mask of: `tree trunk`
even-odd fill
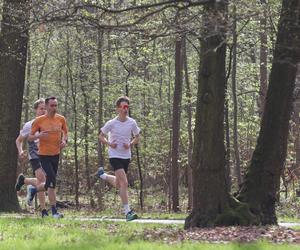
[[[225,178],[225,158],[224,135],[224,108],[225,86],[225,58],[226,52],[224,19],[226,7],[223,2],[219,4],[209,4],[204,7],[203,28],[201,43],[201,61],[199,70],[197,104],[195,130],[193,155],[192,158],[194,195],[193,196],[193,208],[192,213],[187,217],[184,228],[209,226],[217,224],[216,219],[219,214],[223,213],[228,204],[228,196]]]
[[[226,143],[225,152],[225,176],[227,191],[229,194],[231,191],[232,182],[231,175],[231,160],[230,162],[231,156],[230,135],[229,113],[229,106],[228,81],[229,79],[231,74],[232,62],[232,49],[231,49],[228,54],[229,54],[229,64],[227,68],[227,74],[225,80],[225,94],[224,111],[224,115],[225,135],[225,145]]]
[[[79,206],[79,171],[78,150],[78,113],[77,108],[78,110],[77,103],[77,83],[74,81],[73,76],[72,63],[72,59],[71,50],[69,42],[69,36],[67,36],[67,62],[66,66],[67,68],[67,72],[69,76],[70,82],[71,91],[72,103],[72,107],[74,122],[74,139],[73,146],[74,152],[75,172],[75,201],[76,207],[78,210]]]
[[[183,57],[184,71],[186,87],[187,108],[188,124],[188,128],[187,126],[188,132],[188,164],[187,168],[188,182],[188,209],[192,209],[193,199],[193,195],[192,178],[193,174],[192,173],[191,161],[192,157],[193,142],[192,117],[192,96],[189,78],[188,67],[187,51],[186,44],[186,38],[184,38],[183,41]]]
[[[97,58],[98,78],[98,87],[99,91],[98,93],[99,97],[98,102],[98,130],[99,132],[103,124],[103,79],[102,75],[103,65],[103,58],[102,54],[103,46],[103,31],[98,29],[97,40],[98,47],[97,52]],[[101,210],[102,208],[103,210],[103,195],[104,185],[101,181],[99,185],[101,190],[97,191],[98,197],[98,204]],[[103,147],[99,140],[98,143],[98,165],[104,165]]]
[[[179,149],[180,126],[181,112],[182,85],[182,72],[183,68],[182,51],[183,38],[181,37],[176,40],[175,57],[175,82],[173,100],[173,111],[172,134],[172,149],[171,158],[172,156],[171,165],[171,170],[170,181],[172,192],[172,210],[175,212],[179,211],[179,173],[178,169]]]
[[[0,111],[1,115],[0,122],[0,160],[1,164],[0,169],[0,211],[12,212],[20,209],[14,186],[16,178],[17,160],[17,152],[15,144],[15,140],[19,133],[22,108],[22,101],[24,88],[26,64],[28,33],[27,24],[29,16],[29,10],[30,2],[25,0],[3,0],[0,40]]]
[[[300,135],[299,131],[300,127],[300,119],[299,115],[300,111],[300,66],[298,63],[297,78],[296,76],[295,87],[294,99],[293,110],[293,120],[295,124],[293,131],[294,137],[294,144],[295,156],[296,166],[300,166]]]
[[[37,95],[38,100],[41,96],[41,80],[43,76],[44,69],[47,61],[48,56],[48,52],[51,39],[52,35],[52,32],[50,32],[47,41],[46,45],[45,52],[42,64],[39,70],[38,76],[37,89],[38,92]]]
[[[237,90],[237,83],[236,79],[237,67],[237,38],[236,27],[237,23],[236,16],[236,7],[234,4],[233,16],[234,14],[233,27],[233,38],[232,59],[232,88],[233,110],[233,141],[235,160],[234,170],[237,181],[238,186],[240,186],[242,182],[241,173],[239,148],[238,139],[238,113]]]
[[[31,56],[30,41],[28,41],[27,54],[27,62],[26,79],[26,84],[24,102],[23,107],[24,105],[24,113],[25,111],[24,120],[24,125],[29,119],[29,111],[30,107],[29,102],[30,91],[31,71]]]
[[[264,109],[267,90],[268,72],[267,66],[268,48],[267,24],[267,4],[263,1],[262,0],[263,13],[260,19],[260,86],[258,104],[258,110],[260,117],[262,117]]]
[[[300,20],[300,0],[283,0],[281,14],[273,60],[264,112],[261,124],[261,127],[256,147],[251,160],[250,165],[245,178],[245,181],[240,191],[239,198],[240,200],[248,203],[252,212],[256,215],[260,223],[264,224],[276,224],[277,220],[275,212],[275,205],[277,194],[279,190],[281,169],[283,167],[286,156],[288,131],[290,115],[292,107],[292,96],[294,87],[297,68],[297,64],[300,58],[300,28],[299,24]]]

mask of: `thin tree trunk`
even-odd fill
[[[38,89],[37,98],[39,98],[41,97],[41,81],[43,74],[45,66],[47,61],[49,49],[50,41],[52,36],[52,32],[50,32],[48,37],[46,45],[45,52],[42,64],[40,68],[39,73],[37,85],[38,86],[37,91]]]
[[[295,122],[294,135],[294,149],[296,154],[295,157],[296,162],[296,166],[300,166],[300,135],[299,131],[300,127],[300,120],[299,116],[300,112],[300,65],[298,65],[297,75],[295,83],[294,106],[293,104],[293,121]]]
[[[80,75],[81,91],[83,96],[84,106],[84,156],[85,174],[87,189],[87,193],[90,199],[90,203],[91,207],[95,207],[95,202],[93,196],[91,180],[91,176],[89,156],[89,132],[90,128],[89,124],[90,114],[90,110],[89,97],[87,93],[87,88],[84,83],[84,82],[88,81],[87,80],[85,69],[85,64],[83,54],[84,53],[81,39],[79,39],[80,47],[80,51],[81,55],[80,60]]]
[[[230,162],[231,156],[230,135],[229,113],[228,86],[228,81],[230,77],[232,69],[232,49],[231,49],[228,54],[229,54],[229,60],[228,58],[229,64],[227,69],[227,73],[225,81],[225,101],[224,106],[225,134],[226,147],[225,160],[226,164],[225,165],[225,176],[227,191],[229,194],[231,191],[232,180],[231,177],[231,166]]]
[[[67,68],[70,81],[71,92],[72,102],[72,106],[74,121],[74,141],[73,145],[74,151],[75,171],[75,201],[76,207],[78,210],[79,206],[79,171],[78,150],[78,126],[77,95],[77,85],[75,81],[73,80],[72,59],[71,50],[69,42],[69,36],[67,36]]]
[[[182,52],[183,38],[181,37],[176,40],[175,55],[175,80],[173,100],[173,110],[172,133],[172,151],[171,155],[172,159],[171,168],[171,180],[170,178],[172,189],[172,210],[175,212],[179,211],[179,172],[178,168],[179,152],[179,143],[180,129],[181,109],[182,87],[182,80],[183,82],[182,75],[183,67]]]
[[[171,173],[171,160],[172,142],[172,125],[171,121],[172,117],[171,110],[171,62],[169,62],[168,65],[168,108],[168,113],[169,133],[169,148],[168,161],[167,168],[165,174],[168,185],[168,189],[169,193],[168,198],[168,210],[171,211],[172,199],[172,193],[171,176],[170,171]]]
[[[260,117],[262,117],[264,109],[267,90],[268,72],[267,66],[268,48],[267,26],[267,5],[265,1],[261,1],[262,3],[263,10],[263,14],[260,19],[260,86],[258,104],[259,111]]]
[[[103,47],[103,32],[102,30],[98,30],[97,39],[98,48],[97,49],[97,58],[98,78],[98,97],[99,95],[98,104],[98,130],[99,132],[103,124],[103,95],[104,97],[103,90],[103,78],[102,74],[103,66],[103,57],[102,53]],[[98,165],[104,166],[103,146],[102,145],[98,139]],[[104,205],[103,202],[103,194],[104,186],[103,182],[100,182],[100,189],[98,193],[98,205],[102,210]]]
[[[238,107],[236,90],[237,86],[236,78],[237,64],[237,38],[236,27],[237,23],[236,18],[236,7],[234,4],[233,16],[234,14],[233,27],[233,39],[232,60],[232,87],[233,109],[233,141],[235,160],[235,176],[237,179],[238,186],[240,186],[242,182],[241,173],[239,148],[238,139],[238,120],[237,122],[238,116]]]
[[[192,174],[191,162],[192,158],[193,141],[192,118],[192,104],[191,102],[192,96],[189,78],[188,67],[187,51],[186,44],[186,40],[184,37],[183,42],[183,57],[184,71],[186,87],[187,108],[188,124],[187,128],[188,130],[188,164],[187,168],[188,182],[188,209],[192,209],[193,199]]]
[[[27,56],[27,63],[26,80],[26,88],[24,100],[24,113],[25,111],[24,119],[24,123],[28,121],[29,119],[29,99],[30,93],[31,69],[31,56],[30,41],[28,41]]]

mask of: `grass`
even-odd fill
[[[284,216],[286,217],[280,217],[278,218],[278,222],[287,222],[300,223],[300,218],[296,217],[288,217]]]
[[[46,249],[53,250],[70,249],[74,250],[85,249],[127,250],[148,250],[152,249],[159,250],[180,249],[195,250],[193,249],[218,250],[269,250],[293,250],[299,249],[299,245],[277,245],[265,242],[260,242],[249,244],[242,244],[234,243],[226,244],[222,243],[218,244],[212,244],[195,242],[167,243],[159,241],[151,241],[144,240],[142,232],[146,229],[169,228],[182,228],[182,225],[162,225],[146,224],[101,222],[77,221],[64,219],[60,220],[49,218],[43,220],[35,217],[31,218],[22,218],[18,219],[1,217],[0,220],[0,250],[12,249],[33,250],[37,249],[42,250]]]

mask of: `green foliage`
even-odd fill
[[[125,95],[126,85],[131,99],[131,114],[137,121],[142,130],[142,140],[139,147],[143,175],[146,187],[155,186],[163,187],[164,203],[167,208],[167,199],[170,158],[173,86],[175,74],[174,56],[176,36],[183,33],[187,38],[188,74],[191,87],[192,130],[194,126],[194,118],[197,96],[197,85],[199,61],[199,47],[202,7],[197,6],[187,9],[178,17],[177,8],[167,8],[131,27],[121,26],[134,22],[143,15],[149,13],[150,9],[137,10],[119,14],[113,13],[102,13],[101,9],[83,8],[77,10],[76,15],[66,19],[55,19],[55,15],[64,14],[56,10],[63,7],[72,10],[73,5],[66,6],[58,1],[48,1],[35,7],[35,18],[43,19],[43,15],[47,15],[51,22],[45,22],[46,32],[41,31],[34,21],[30,31],[30,45],[31,59],[28,63],[27,85],[29,92],[24,94],[30,105],[38,96],[38,83],[40,83],[41,96],[56,95],[59,101],[59,109],[67,118],[70,131],[69,146],[65,149],[60,171],[61,187],[59,191],[65,195],[74,194],[75,167],[74,148],[78,146],[79,177],[80,195],[87,193],[87,186],[85,145],[88,145],[89,168],[91,173],[95,172],[98,165],[97,150],[99,127],[99,101],[103,102],[103,123],[115,116],[114,100],[121,95]],[[230,1],[229,16],[228,49],[232,45],[231,28],[233,3],[237,6],[238,53],[237,78],[238,112],[238,131],[242,169],[244,171],[253,151],[256,142],[260,121],[257,110],[257,100],[259,92],[259,18],[262,13],[262,7],[259,1]],[[188,165],[188,119],[187,112],[188,100],[184,83],[182,105],[179,163],[180,185],[186,184],[186,169]],[[270,18],[267,29],[270,38],[268,41],[269,63],[272,59],[272,52],[280,6],[280,0],[268,1],[268,10]],[[96,4],[102,7],[115,9],[133,6],[134,2],[108,1],[80,1],[84,4]],[[229,104],[230,138],[232,142],[233,107],[232,103],[231,82],[229,78],[227,97]],[[137,185],[139,181],[135,151],[130,170],[133,179]],[[103,101],[99,98],[100,69],[103,86]],[[231,144],[231,168],[235,163],[233,148]],[[137,4],[151,3],[154,1],[133,1]],[[85,139],[84,128],[88,124],[88,134]],[[92,181],[92,190],[100,187]],[[102,57],[102,65],[99,65],[99,51]],[[77,127],[77,141],[75,141],[75,123]],[[98,30],[104,33],[100,39]],[[109,169],[106,158],[105,168]],[[117,23],[120,27],[110,27]]]

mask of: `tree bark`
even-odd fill
[[[294,137],[294,144],[295,156],[296,166],[300,166],[300,135],[299,131],[300,127],[300,119],[299,115],[300,111],[300,66],[298,63],[297,78],[296,76],[295,87],[294,97],[293,110],[293,120],[295,124],[294,127],[293,131]]]
[[[237,36],[236,27],[237,23],[236,16],[236,7],[234,4],[233,16],[234,14],[233,27],[233,33],[232,64],[232,89],[233,111],[233,143],[234,149],[235,163],[234,167],[235,177],[236,177],[238,186],[240,186],[242,182],[241,174],[240,157],[239,151],[238,134],[238,112],[237,89],[237,83],[236,79],[237,69]]]
[[[0,40],[0,111],[1,115],[0,122],[0,160],[1,164],[0,169],[0,211],[12,212],[20,209],[14,186],[16,178],[17,160],[17,152],[15,144],[15,140],[19,133],[21,117],[26,65],[28,34],[27,24],[29,16],[29,10],[30,2],[25,0],[3,0]]]
[[[286,156],[289,121],[292,107],[292,97],[295,81],[297,66],[300,56],[300,28],[299,24],[300,20],[300,0],[283,0],[281,14],[278,26],[278,31],[272,66],[267,94],[266,102],[259,135],[256,147],[251,160],[250,165],[245,178],[245,181],[240,191],[239,198],[240,200],[248,203],[253,214],[255,214],[261,224],[276,224],[277,220],[275,212],[275,205],[277,194],[279,190],[281,172]]]
[[[268,41],[267,30],[267,4],[263,1],[262,0],[263,13],[260,19],[260,86],[258,104],[258,110],[260,117],[262,117],[264,109],[267,90],[268,72],[267,65],[268,49],[267,45]]]
[[[181,37],[176,40],[175,55],[175,82],[173,100],[173,110],[172,133],[172,139],[171,168],[170,181],[172,192],[171,191],[172,197],[172,210],[175,212],[179,211],[179,173],[178,169],[179,149],[180,124],[181,114],[181,109],[182,87],[182,72],[183,68],[182,51],[183,38]]]
[[[203,26],[200,55],[201,59],[199,70],[197,103],[194,144],[192,160],[193,174],[193,186],[194,190],[193,201],[193,209],[190,215],[186,219],[184,228],[209,226],[217,224],[216,219],[219,214],[223,213],[228,204],[228,196],[225,178],[225,158],[224,135],[224,108],[225,86],[225,59],[226,51],[224,22],[226,6],[222,2],[219,4],[209,4],[204,7]]]
[[[187,126],[188,132],[188,164],[187,168],[188,190],[188,209],[192,209],[193,199],[193,192],[192,179],[193,177],[191,163],[192,156],[193,142],[192,121],[192,96],[189,78],[188,67],[187,51],[186,44],[186,38],[184,38],[183,41],[183,55],[184,73],[186,86],[186,90],[187,106],[186,110],[188,118],[188,128]]]
[[[73,146],[74,152],[75,172],[75,201],[76,207],[78,210],[79,206],[79,170],[78,149],[78,113],[77,96],[78,98],[77,89],[77,84],[74,80],[73,78],[72,61],[71,48],[69,42],[69,37],[67,34],[67,64],[66,62],[67,71],[70,81],[71,93],[72,103],[72,107],[74,123],[74,137]]]
[[[23,103],[25,115],[24,116],[24,125],[29,119],[29,106],[30,108],[29,101],[30,92],[31,70],[31,55],[30,42],[28,39],[27,56],[27,62],[26,79],[26,87],[24,101],[23,99],[24,105]]]
[[[41,80],[43,76],[44,69],[47,61],[49,49],[49,47],[52,35],[52,32],[50,32],[47,40],[46,45],[45,52],[42,64],[38,72],[37,91],[37,98],[39,99],[41,96]]]
[[[103,84],[103,73],[102,75],[103,69],[103,56],[102,52],[103,48],[103,32],[102,30],[98,30],[97,39],[97,46],[98,44],[97,52],[97,58],[98,78],[98,88],[99,92],[98,93],[99,97],[98,102],[98,130],[100,133],[100,130],[103,124]],[[101,190],[97,191],[98,195],[98,204],[101,210],[102,208],[103,210],[103,195],[104,185],[101,181],[99,185]],[[103,147],[99,140],[98,143],[98,165],[104,165]]]

